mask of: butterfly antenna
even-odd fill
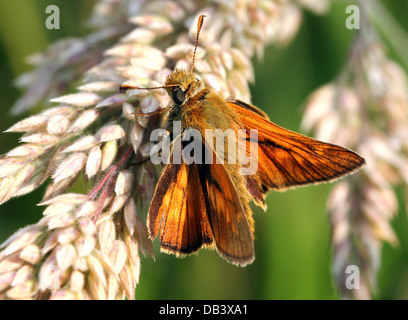
[[[128,85],[124,84],[119,87],[120,92],[123,93],[129,90],[133,90],[137,89],[144,90],[152,90],[165,88],[174,87],[178,86],[178,84],[174,84],[170,85],[155,87],[140,87]]]
[[[193,55],[191,71],[192,74],[194,70],[194,65],[196,53],[197,48],[198,44],[199,36],[204,20],[205,15],[201,15],[199,18],[197,28],[197,32],[195,44]]]
[[[142,90],[152,90],[180,86],[177,84],[173,84],[164,86],[152,87],[140,87],[124,84],[119,87],[120,92],[123,93],[129,90],[133,90],[137,89]],[[159,114],[165,109],[161,109],[148,113],[133,113],[133,115],[138,116],[145,116],[150,115]]]
[[[120,92],[123,93],[129,90],[133,90],[137,89],[144,90],[150,90],[166,88],[173,87],[178,87],[179,85],[180,84],[175,84],[163,86],[155,87],[140,87],[128,85],[125,84],[120,86]],[[204,19],[207,16],[203,15],[202,14],[199,18],[197,28],[197,32],[194,50],[193,55],[191,73],[193,73],[194,69],[194,65],[198,43],[199,37],[200,32],[203,25]]]

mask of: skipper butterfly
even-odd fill
[[[201,248],[215,248],[221,257],[231,263],[242,266],[252,263],[254,259],[254,222],[249,204],[251,200],[266,210],[265,197],[269,189],[282,191],[288,188],[331,181],[357,171],[365,164],[365,160],[354,152],[345,148],[313,139],[278,126],[270,121],[267,115],[256,107],[234,99],[226,100],[195,77],[194,70],[194,63],[200,30],[203,24],[204,16],[199,16],[197,33],[192,62],[191,72],[177,69],[170,74],[163,87],[143,88],[126,85],[121,86],[121,91],[132,89],[166,89],[172,101],[168,107],[149,114],[160,113],[162,127],[170,132],[169,138],[171,142],[170,161],[165,166],[160,177],[149,209],[147,221],[150,239],[159,237],[162,251],[180,256],[197,252]],[[198,154],[206,155],[204,161],[175,161],[177,142],[182,153],[188,149],[186,131],[193,129],[202,136],[193,153],[193,159],[198,160]],[[257,170],[249,174],[242,174],[243,165],[238,161],[221,161],[230,157],[238,143],[238,152],[253,159],[251,148],[254,147],[257,164]],[[228,140],[226,136],[221,137],[222,142],[227,141],[219,147],[206,133],[207,130],[219,130],[223,132],[231,130],[237,134],[238,140]],[[178,135],[171,134],[177,120],[180,124],[181,129]],[[257,132],[257,137],[253,139],[251,131]]]

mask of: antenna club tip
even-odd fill
[[[202,27],[204,20],[205,17],[208,17],[205,15],[200,15],[198,23],[198,28],[200,29]]]

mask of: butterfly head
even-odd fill
[[[167,78],[165,84],[166,89],[169,95],[173,101],[175,105],[181,105],[193,97],[204,88],[201,81],[194,76],[196,75],[192,72],[187,72],[184,70],[179,69],[175,69]]]

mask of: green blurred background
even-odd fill
[[[253,264],[244,268],[235,267],[225,262],[213,251],[200,250],[199,254],[182,259],[159,253],[158,244],[155,240],[155,260],[143,257],[140,281],[135,294],[138,299],[335,299],[339,298],[333,283],[331,272],[331,252],[329,222],[325,209],[326,199],[333,185],[321,185],[278,193],[271,192],[268,197],[268,209],[266,213],[254,207],[256,230],[255,248],[257,257]],[[345,28],[345,7],[353,2],[347,1],[336,1],[327,15],[317,16],[306,12],[300,31],[293,42],[286,48],[267,48],[263,61],[254,60],[256,80],[251,87],[253,103],[266,111],[274,123],[299,132],[302,113],[302,105],[309,94],[321,85],[334,79],[346,58],[353,32]],[[89,15],[95,0],[72,0],[68,1],[34,0],[4,1],[0,0],[0,111],[0,130],[4,131],[23,116],[13,117],[7,112],[21,93],[13,87],[13,79],[31,68],[23,61],[27,55],[44,50],[51,42],[70,36],[76,37],[85,35],[88,31],[83,23]],[[400,195],[400,212],[392,222],[401,244],[395,248],[384,244],[382,256],[382,265],[379,275],[379,293],[374,296],[378,299],[408,299],[408,226],[402,189]],[[43,194],[44,187],[21,198],[11,200],[0,206],[0,243],[19,228],[38,221],[41,217],[42,208],[36,206]],[[408,1],[388,0],[382,2],[406,31],[408,30]],[[61,13],[61,30],[48,30],[44,24],[46,17],[45,8],[52,4],[58,5]],[[0,134],[0,154],[5,152],[17,145],[19,134]],[[398,61],[398,56],[390,48],[390,56]]]

